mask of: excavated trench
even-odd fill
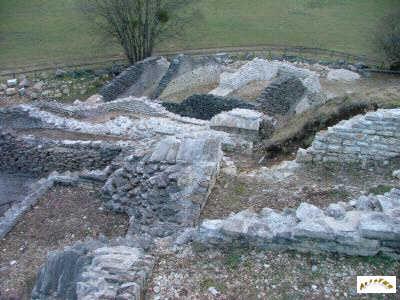
[[[111,238],[123,236],[128,228],[128,217],[124,214],[118,214],[104,209],[100,191],[102,185],[95,181],[85,180],[70,184],[51,183],[46,187],[50,174],[55,171],[61,173],[71,171],[98,170],[110,165],[123,149],[115,144],[120,141],[126,141],[126,138],[67,131],[57,129],[37,128],[34,123],[28,123],[24,129],[19,123],[6,122],[0,115],[0,209],[0,248],[3,252],[0,256],[0,299],[29,299],[39,268],[45,261],[47,253],[82,240],[104,236]],[[38,181],[46,177],[44,185]]]

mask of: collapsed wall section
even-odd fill
[[[332,162],[361,163],[376,163],[383,162],[400,157],[400,109],[382,109],[375,112],[370,112],[364,115],[357,116],[349,120],[343,121],[332,127],[317,134],[310,148],[299,150],[297,158],[298,162]]]

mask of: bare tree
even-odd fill
[[[391,66],[391,68],[400,70],[400,9],[397,10],[386,16],[382,20],[378,29],[376,36],[377,44],[380,51],[382,51],[387,61]]]
[[[96,23],[108,34],[116,39],[122,47],[130,63],[134,63],[152,55],[153,50],[156,44],[164,38],[169,37],[181,31],[182,27],[190,21],[194,15],[194,9],[191,4],[196,2],[196,0],[87,0],[86,12],[90,12],[100,22]]]

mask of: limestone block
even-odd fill
[[[335,70],[331,70],[328,72],[327,79],[331,81],[340,81],[349,82],[354,81],[360,79],[360,75],[359,74],[348,70],[342,69],[333,69]]]
[[[400,239],[400,219],[396,219],[389,216],[383,213],[371,213],[365,214],[361,217],[359,229],[362,236],[366,238],[380,240],[391,240],[395,241]]]
[[[18,80],[16,79],[10,79],[8,80],[7,81],[7,85],[9,88],[12,87],[16,87],[18,83]]]
[[[223,112],[215,116],[211,119],[210,124],[211,128],[215,127],[219,128],[223,127],[228,128],[243,129],[253,131],[259,131],[262,120],[263,122],[264,115],[261,113],[253,110],[245,109],[234,109],[227,112]]]
[[[326,210],[326,213],[327,215],[336,219],[340,219],[344,217],[346,212],[345,208],[341,205],[339,204],[334,203],[330,204]]]
[[[325,217],[324,216],[324,212],[316,206],[303,202],[299,206],[296,211],[296,217],[301,221],[305,221],[311,219],[311,220],[321,218]]]
[[[6,89],[6,95],[8,96],[12,96],[17,94],[18,93],[17,89],[13,87],[10,87]]]

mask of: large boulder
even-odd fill
[[[360,79],[360,75],[357,73],[344,69],[333,69],[332,71],[331,69],[327,75],[327,79],[330,81],[338,81],[351,82]]]
[[[16,79],[10,79],[8,80],[7,81],[7,86],[11,88],[12,87],[16,87],[18,82],[18,80]]]
[[[211,119],[210,124],[211,128],[233,130],[237,130],[242,131],[242,130],[255,132],[257,135],[265,116],[263,113],[257,111],[246,109],[241,109],[237,108],[227,112],[223,112],[215,116]]]
[[[164,102],[163,105],[166,109],[174,113],[178,114],[182,116],[205,120],[210,120],[214,116],[224,111],[229,111],[236,108],[254,109],[254,106],[250,104],[237,99],[232,98],[228,98],[211,95],[206,95],[193,95],[186,99],[180,104]]]
[[[16,88],[10,87],[11,88],[7,88],[6,91],[6,95],[8,96],[12,96],[17,94],[18,92]]]

